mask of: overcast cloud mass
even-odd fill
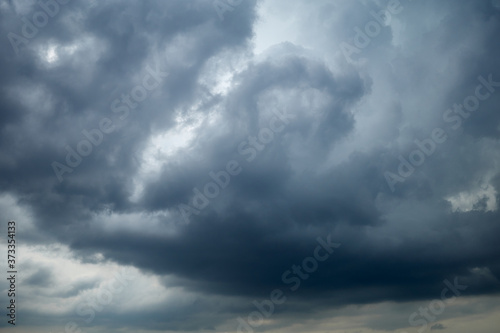
[[[439,331],[445,333],[496,333],[500,324],[500,3],[496,0],[161,0],[152,1],[0,0],[0,217],[2,225],[1,331],[22,333],[43,332],[102,333],[207,332],[402,333]],[[7,271],[7,221],[16,220],[16,326],[9,322],[9,282]]]

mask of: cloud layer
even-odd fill
[[[236,331],[237,319],[255,310],[252,300],[265,299],[278,287],[288,298],[260,328],[270,331],[398,330],[411,326],[407,318],[418,306],[439,298],[445,282],[457,279],[467,287],[462,303],[454,303],[427,329],[463,332],[445,320],[476,313],[483,304],[494,304],[500,287],[499,203],[500,75],[498,38],[500,9],[494,0],[315,1],[169,1],[45,2],[0,0],[2,47],[0,51],[0,203],[2,220],[18,220],[23,278],[20,287],[27,291],[20,302],[34,302],[21,313],[27,330],[37,325],[61,330],[61,323],[73,321],[90,332],[129,331]],[[300,289],[283,277],[285,272],[314,254],[320,237],[342,245],[304,279],[299,271]],[[105,290],[119,267],[128,267],[133,277],[126,292],[119,293],[88,322],[89,300]],[[388,310],[395,315],[380,322],[372,318]],[[332,317],[338,321],[339,327],[327,325]],[[309,320],[309,328],[293,326]],[[355,313],[362,326],[353,325]]]

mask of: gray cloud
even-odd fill
[[[454,130],[442,114],[474,93],[480,76],[500,81],[498,36],[500,12],[491,1],[401,1],[403,8],[352,62],[347,62],[338,45],[354,40],[357,28],[374,19],[369,12],[385,9],[388,1],[275,1],[245,1],[219,17],[211,1],[114,1],[103,3],[68,2],[17,54],[6,36],[10,32],[22,33],[23,20],[41,9],[33,2],[0,1],[2,44],[0,51],[0,190],[31,216],[33,227],[22,234],[28,245],[66,244],[78,263],[133,265],[147,275],[158,277],[158,288],[180,288],[196,297],[180,306],[150,307],[133,314],[104,309],[94,325],[113,328],[125,326],[154,330],[215,330],[252,308],[248,300],[267,297],[273,288],[291,289],[282,279],[282,273],[312,254],[317,237],[329,235],[343,246],[278,310],[278,318],[303,318],[342,307],[391,301],[403,303],[435,298],[443,280],[458,277],[468,284],[467,296],[498,296],[500,272],[498,234],[500,180],[498,151],[500,91],[495,91]],[[449,138],[392,192],[383,174],[388,171],[396,173],[400,160],[418,148],[414,141],[429,138],[434,128],[442,128]],[[229,161],[237,161],[242,171],[186,223],[178,208],[183,204],[194,208],[195,195],[212,179],[210,173],[225,170]],[[67,165],[67,146],[77,151],[79,142],[87,139],[82,132],[96,130],[104,117],[115,127],[59,182],[51,165],[55,161]],[[25,279],[27,286],[51,289],[56,297],[73,298],[99,285],[89,278],[61,291],[53,284],[54,271],[42,268]],[[151,73],[151,68],[169,74],[139,102],[133,92]],[[259,134],[278,113],[291,115],[268,143],[262,144]],[[372,323],[373,327],[390,330],[405,327],[405,322]],[[51,323],[30,308],[30,323]],[[430,329],[445,329],[437,323]]]

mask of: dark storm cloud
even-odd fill
[[[273,56],[239,74],[234,83],[235,89],[228,97],[223,106],[223,120],[212,127],[200,131],[191,153],[203,157],[204,165],[191,165],[182,152],[171,161],[167,161],[159,181],[155,180],[145,191],[144,206],[154,209],[176,207],[179,203],[188,201],[193,195],[192,189],[206,182],[208,172],[224,169],[228,160],[235,158],[243,164],[249,160],[252,164],[248,171],[244,172],[229,189],[233,197],[246,200],[283,195],[284,186],[293,181],[289,151],[295,140],[302,140],[310,151],[310,163],[322,163],[321,159],[332,146],[352,129],[354,122],[348,107],[363,95],[365,88],[360,78],[354,74],[336,78],[322,63],[298,56],[280,54],[282,49],[287,50],[289,45],[276,49]],[[292,115],[296,119],[287,124],[280,120],[280,126],[287,126],[282,135],[276,134],[277,139],[257,158],[257,152],[252,153],[247,138],[256,135],[262,127],[267,126],[269,115],[273,116],[278,107],[281,113]],[[304,100],[308,98],[314,99],[318,106]],[[224,132],[227,127],[234,129]],[[215,137],[213,132],[221,132]]]
[[[5,38],[1,51],[0,190],[16,195],[20,203],[34,210],[38,231],[57,238],[83,258],[99,252],[107,259],[166,277],[165,282],[210,296],[267,297],[275,287],[290,291],[291,285],[282,280],[283,273],[313,254],[319,235],[343,246],[310,277],[283,308],[294,314],[351,304],[435,298],[443,286],[443,280],[458,277],[469,287],[464,294],[471,295],[499,293],[499,210],[487,210],[487,198],[478,198],[470,211],[457,211],[447,199],[487,181],[496,192],[496,203],[500,203],[500,181],[498,152],[500,91],[493,95],[455,131],[415,173],[391,192],[383,173],[398,167],[398,156],[407,154],[436,127],[446,125],[442,117],[445,110],[474,92],[479,75],[500,81],[498,36],[500,12],[487,1],[444,1],[406,1],[398,18],[405,23],[405,39],[387,27],[362,54],[358,65],[341,60],[333,66],[310,50],[288,43],[279,44],[256,57],[250,51],[256,7],[255,1],[245,1],[220,20],[210,1],[115,1],[91,7],[72,1],[16,56]],[[142,162],[138,159],[153,136],[175,127],[177,116],[204,119],[188,146],[161,160],[160,172],[148,174],[140,199],[131,201]],[[131,325],[139,317],[155,329],[194,329],[216,326],[225,316],[210,321],[204,310],[212,304],[202,301],[165,314],[159,310],[139,312],[125,320]],[[83,138],[81,130],[97,128],[103,116],[112,119],[116,129],[60,183],[50,165],[55,160],[64,162],[66,144],[74,147]],[[239,162],[242,170],[224,190],[186,224],[179,211],[179,204],[191,205],[196,189],[211,181],[209,173],[223,170],[231,159]],[[110,108],[112,102],[141,82],[149,65],[169,73],[160,86],[122,121]],[[138,226],[155,218],[172,233],[166,234],[105,228],[111,214],[142,213],[145,220],[134,221]],[[281,132],[252,159],[238,147],[250,148],[250,138],[266,127],[278,111],[292,115]],[[357,2],[319,6],[330,13],[343,13],[361,27],[370,19],[369,10],[385,8],[369,3],[366,7]],[[225,64],[230,67],[240,60],[246,65],[234,68],[227,93],[213,92],[209,82]],[[20,29],[13,3],[1,2],[2,31]],[[309,23],[320,41],[336,29],[316,15]],[[390,95],[380,91],[376,102],[392,105],[388,112],[367,102],[388,76]],[[60,45],[58,62],[51,66],[38,55],[52,44]],[[50,276],[41,271],[28,279],[33,284],[46,285]],[[373,115],[379,127],[359,129],[360,119]],[[354,33],[344,27],[337,34],[340,43]],[[373,138],[349,151],[348,147],[364,136]],[[69,296],[90,287],[84,283],[66,294]],[[325,39],[326,48],[338,51],[338,44]],[[98,319],[99,323],[112,323],[113,314]],[[200,320],[188,325],[180,321],[199,316]],[[73,54],[62,46],[80,45]],[[224,315],[236,312],[221,305]]]
[[[176,109],[189,105],[195,93],[202,88],[196,82],[200,70],[208,59],[223,50],[243,46],[251,35],[251,26],[254,14],[251,1],[242,5],[239,11],[227,16],[223,25],[214,13],[211,4],[205,1],[171,1],[166,3],[148,1],[139,3],[112,2],[95,8],[83,3],[73,2],[61,9],[59,14],[16,56],[5,38],[1,54],[3,73],[2,93],[5,97],[2,102],[2,162],[1,169],[3,190],[16,192],[29,205],[34,206],[42,224],[49,226],[87,220],[89,211],[99,211],[108,206],[118,211],[130,209],[127,200],[130,190],[129,176],[136,168],[131,152],[138,151],[152,132],[168,128]],[[54,161],[64,162],[67,152],[64,148],[67,144],[76,150],[76,144],[84,138],[80,131],[98,128],[100,119],[110,117],[118,130],[104,138],[104,143],[89,156],[70,174],[65,174],[65,182],[59,184],[50,164]],[[148,99],[123,123],[110,108],[111,102],[122,93],[127,93],[142,80],[145,65],[170,72],[170,76],[161,86],[160,97]],[[16,15],[14,4],[5,2],[1,15],[10,16],[9,20],[3,21],[5,31],[16,31],[22,27],[21,15]],[[59,45],[60,59],[54,69],[43,63],[38,54],[52,44]],[[175,44],[177,54],[154,58],[154,51]],[[35,99],[35,104],[29,106],[22,103],[35,88],[41,89],[41,96]],[[71,46],[83,44],[74,54],[66,54],[63,48]],[[176,39],[189,41],[192,48],[179,49],[186,45]],[[35,109],[46,104],[46,113]],[[40,9],[34,6],[25,16]]]
[[[209,292],[251,293],[255,290],[264,292],[280,283],[281,274],[286,267],[307,255],[307,251],[301,243],[312,244],[316,235],[306,234],[280,240],[265,235],[286,235],[295,228],[302,231],[313,225],[319,234],[336,231],[335,236],[346,245],[336,262],[317,275],[305,289],[334,292],[342,302],[369,302],[385,299],[405,300],[432,296],[430,290],[440,285],[443,279],[455,275],[470,276],[469,269],[476,265],[494,268],[496,264],[494,257],[499,248],[488,235],[499,228],[494,222],[499,213],[475,211],[467,213],[452,213],[442,196],[453,191],[417,176],[408,182],[392,200],[382,179],[383,170],[389,166],[395,155],[388,151],[355,154],[347,161],[320,174],[308,168],[293,168],[301,165],[294,159],[292,147],[298,137],[305,141],[304,148],[313,168],[321,165],[324,154],[335,142],[335,137],[324,138],[325,132],[344,137],[353,123],[348,111],[363,94],[364,84],[348,78],[334,79],[327,69],[316,66],[305,72],[304,58],[284,56],[274,53],[271,60],[264,60],[238,75],[233,91],[227,97],[224,121],[232,122],[242,135],[224,135],[211,142],[211,135],[198,134],[204,139],[196,142],[198,154],[203,154],[206,163],[202,166],[174,166],[182,162],[182,152],[173,166],[166,166],[159,179],[146,190],[145,206],[155,209],[173,208],[193,195],[191,189],[206,182],[208,171],[222,169],[225,162],[234,157],[235,145],[259,128],[259,115],[276,104],[298,115],[299,121],[293,122],[286,131],[258,160],[243,171],[207,211],[192,217],[192,224],[183,228],[181,234],[174,239],[159,239],[148,243],[131,239],[126,242],[112,243],[106,238],[95,242],[96,249],[110,248],[105,252],[125,263],[134,263],[159,272],[174,274],[196,281],[195,285]],[[403,232],[397,235],[400,241],[389,242],[384,230],[390,210],[405,200],[431,212],[423,216],[425,229],[432,224],[435,233],[432,239],[414,239]],[[334,102],[325,106],[326,112],[298,102],[300,94],[311,87],[331,96]],[[471,170],[448,167],[453,172],[439,179],[440,171],[432,171],[432,167],[443,169],[436,160],[426,163],[425,175],[436,175],[436,183],[443,183],[456,172],[455,179],[482,167],[471,163]],[[462,83],[468,86],[454,85],[453,95],[459,96],[470,87],[471,81],[464,77]],[[416,208],[400,217],[402,226],[406,224],[420,211]],[[473,231],[475,237],[467,239],[466,233],[456,232],[476,221]],[[470,293],[497,290],[498,285],[492,285],[468,289]],[[446,153],[461,159],[458,146],[445,147]],[[134,242],[134,254],[125,254],[127,242]],[[74,244],[77,249],[91,245],[85,239]],[[274,100],[260,95],[272,89]],[[466,246],[453,253],[455,243]],[[478,237],[488,244],[479,248]],[[320,126],[312,126],[321,114]],[[291,97],[289,105],[280,95]],[[458,164],[447,156],[447,164]],[[440,154],[437,161],[446,157]],[[469,156],[478,155],[471,151]]]

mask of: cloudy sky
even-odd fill
[[[166,0],[162,1],[0,0],[0,201],[2,276],[0,282],[3,332],[153,333],[164,332],[420,333],[434,331],[446,333],[495,333],[500,325],[500,50],[500,0]],[[8,324],[7,224],[16,220],[16,325]]]

